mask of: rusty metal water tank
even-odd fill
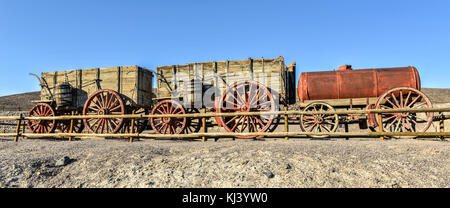
[[[350,65],[343,65],[336,71],[305,72],[301,73],[298,83],[298,94],[300,101],[310,100],[333,99],[359,98],[378,97],[386,91],[395,87],[411,87],[420,90],[421,86],[418,72],[416,68],[411,66],[407,67],[387,68],[365,69],[357,69],[353,70]]]

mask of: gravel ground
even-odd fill
[[[251,187],[424,187],[443,187],[450,188],[450,143],[446,141],[400,140],[372,141],[353,139],[347,141],[338,139],[334,140],[315,140],[303,139],[255,141],[245,140],[228,141],[224,140],[203,142],[195,141],[149,140],[129,143],[124,140],[106,140],[102,139],[82,140],[70,142],[50,140],[25,140],[15,143],[8,139],[0,139],[0,187]],[[65,156],[69,157],[65,166],[55,166],[56,161]]]

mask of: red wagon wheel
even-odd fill
[[[59,132],[66,133],[70,133],[70,128],[71,120],[61,120],[57,121],[57,129]],[[74,119],[73,122],[73,133],[81,133],[84,129],[84,127],[83,120],[79,119]],[[61,115],[72,115],[71,113],[67,112],[68,113],[64,113]],[[79,112],[75,114],[75,115],[79,115]]]
[[[235,83],[229,87],[227,89],[218,102],[217,113],[227,112],[254,112],[275,111],[276,105],[274,98],[269,90],[264,86],[254,81],[244,81]],[[229,132],[245,133],[256,132],[266,132],[271,125],[275,115],[263,115],[259,116],[244,116],[224,117],[220,117],[220,122],[225,129]],[[260,138],[261,136],[256,137],[254,136],[236,136],[239,138]]]
[[[162,117],[158,118],[150,118],[150,123],[154,131],[159,134],[179,134],[183,132],[185,128],[187,121],[186,117],[179,118],[171,117]],[[184,107],[177,101],[173,100],[165,100],[158,102],[155,106],[152,111],[152,115],[180,114],[186,114]]]
[[[319,133],[328,133],[335,132],[338,127],[339,123],[339,118],[338,114],[321,114],[316,112],[323,111],[334,111],[334,108],[330,105],[326,103],[322,102],[313,102],[306,106],[303,112],[308,114],[302,114],[300,117],[300,126],[302,130],[306,132]],[[309,135],[310,137],[317,138],[325,138],[330,135]]]
[[[386,132],[424,132],[431,126],[433,119],[433,112],[414,113],[404,112],[403,113],[379,113],[375,115],[378,122],[379,120],[379,115],[381,114],[383,129]],[[398,88],[394,88],[381,95],[376,104],[376,109],[390,109],[407,108],[412,109],[427,108],[431,108],[432,104],[429,98],[423,93],[415,89],[407,87],[400,87]],[[410,136],[409,136],[401,138],[415,138]]]
[[[125,114],[125,106],[122,99],[119,94],[111,90],[99,90],[91,95],[86,102],[83,111],[83,115],[121,115]],[[92,133],[117,133],[121,130],[124,120],[123,118],[92,118],[88,119],[84,119],[85,127]]]
[[[32,133],[43,134],[47,133],[51,133],[55,130],[56,126],[56,120],[28,120],[27,124]],[[29,113],[29,117],[51,117],[56,115],[54,109],[49,104],[43,103],[39,103],[32,108]]]
[[[198,118],[188,117],[187,119],[186,126],[183,132],[183,134],[197,133],[201,130],[202,126],[202,118],[196,117]],[[185,111],[189,114],[201,113],[200,112],[199,110],[195,108],[192,108]]]
[[[139,134],[146,130],[148,124],[148,120],[146,119],[135,119],[134,124],[134,128],[133,133],[139,133]],[[122,130],[123,128],[124,133],[130,133],[131,127],[131,123],[132,119],[126,119],[126,122],[125,120]],[[138,108],[140,109],[136,109],[134,112],[134,114],[139,115],[139,114],[144,115],[148,115],[148,110],[144,108]],[[129,112],[129,114],[132,114],[133,112]]]

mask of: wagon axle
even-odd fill
[[[110,109],[104,108],[103,108],[98,111],[98,115],[110,115],[111,113]]]

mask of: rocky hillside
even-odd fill
[[[450,103],[450,89],[429,88],[423,88],[422,91],[423,92],[431,99],[432,103]]]
[[[27,111],[31,109],[34,105],[35,104],[30,101],[36,100],[40,100],[40,93],[39,91],[37,92],[32,92],[12,95],[0,97],[0,111]]]

